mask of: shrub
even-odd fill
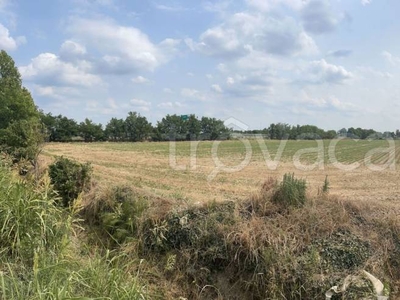
[[[303,179],[296,179],[293,174],[286,173],[284,176],[282,181],[273,195],[272,200],[274,203],[282,205],[285,207],[291,207],[289,206],[297,207],[301,207],[305,205],[306,199],[306,181]]]
[[[122,243],[128,238],[134,237],[137,233],[141,218],[149,206],[148,200],[145,196],[140,194],[130,187],[128,186],[115,186],[98,193],[91,199],[87,196],[84,202],[84,207],[82,211],[82,215],[86,222],[93,228],[97,228],[103,233],[107,233],[107,237],[111,237],[113,242]]]
[[[89,163],[83,164],[79,163],[68,159],[63,157],[58,157],[54,163],[49,166],[49,175],[54,188],[58,193],[62,200],[62,205],[67,208],[73,202],[89,183],[91,178],[91,173],[92,169]]]

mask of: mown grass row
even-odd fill
[[[151,155],[155,158],[163,158],[167,157],[172,153],[168,142],[148,143],[108,143],[74,144],[75,148],[89,149],[94,153],[97,151],[120,151],[145,154]],[[338,161],[343,163],[362,162],[369,151],[373,149],[382,148],[384,149],[389,147],[388,141],[382,140],[362,140],[356,141],[349,139],[338,141],[333,151]],[[221,159],[227,157],[239,160],[243,158],[246,153],[246,147],[241,141],[235,140],[221,142],[218,147],[218,155]],[[314,148],[318,147],[318,143],[314,141],[302,140],[298,141],[288,140],[282,154],[282,161],[292,161],[296,153],[301,149]],[[196,156],[199,158],[210,158],[214,142],[206,141],[200,141],[196,149]],[[178,159],[183,159],[188,158],[191,154],[191,142],[177,142],[175,153]],[[264,157],[258,141],[250,140],[253,161],[264,161]],[[268,140],[264,140],[260,143],[264,143],[270,153],[272,159],[274,159],[282,142],[284,141]],[[324,154],[324,162],[329,164],[330,160],[328,149],[331,143],[336,144],[329,140],[323,140]],[[317,158],[317,153],[307,153],[302,156],[303,161],[314,162]],[[65,151],[65,144],[60,144],[65,155],[71,154]],[[396,149],[396,153],[397,163],[400,153],[399,149]],[[394,141],[396,148],[400,147],[400,141]],[[376,161],[379,157],[373,157],[372,162]],[[54,152],[49,147],[46,151]],[[51,145],[57,149],[57,144]]]

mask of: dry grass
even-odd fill
[[[294,173],[298,177],[305,178],[309,184],[312,193],[316,193],[323,183],[327,174],[328,176],[332,193],[343,199],[395,201],[400,199],[400,172],[388,170],[378,172],[369,170],[364,166],[350,172],[337,169],[327,162],[323,170],[301,171],[294,168],[292,157],[298,149],[315,147],[315,142],[309,141],[289,141],[278,170],[269,170],[257,145],[253,145],[253,157],[248,166],[239,172],[218,174],[215,179],[209,182],[206,178],[213,172],[215,165],[210,154],[211,142],[200,142],[197,160],[197,166],[195,170],[188,169],[184,171],[172,169],[169,164],[168,151],[168,143],[150,143],[120,144],[104,143],[82,144],[47,144],[40,159],[47,165],[54,155],[62,155],[84,162],[90,161],[94,167],[94,175],[100,185],[108,185],[123,184],[132,185],[143,190],[162,197],[201,203],[206,202],[244,199],[251,193],[256,193],[267,177],[281,178],[285,173]],[[363,155],[372,149],[386,146],[384,141],[376,141],[370,145],[366,142],[362,144],[348,142],[337,148],[337,155],[341,162],[351,163],[357,161],[362,161]],[[241,143],[236,141],[226,141],[221,144],[219,154],[221,161],[227,165],[238,165],[243,159],[243,148]],[[178,143],[177,150],[177,164],[189,166],[189,142]],[[277,146],[277,141],[269,141],[267,144],[272,153]],[[384,159],[381,157],[376,157],[376,161]],[[400,142],[395,145],[400,146]],[[399,162],[397,158],[397,168]]]
[[[267,169],[261,155],[256,153],[248,166],[239,172],[229,174],[221,173],[210,183],[206,179],[215,166],[209,152],[211,145],[206,143],[197,156],[197,170],[175,171],[168,165],[168,143],[110,144],[51,144],[46,146],[42,159],[48,163],[54,155],[63,155],[84,162],[89,161],[93,164],[97,185],[83,201],[85,218],[94,218],[103,213],[101,205],[110,206],[109,199],[114,197],[113,186],[130,186],[133,199],[144,198],[149,202],[147,209],[141,213],[133,230],[127,234],[120,251],[125,251],[134,258],[145,258],[142,273],[148,284],[166,299],[177,299],[182,296],[188,299],[321,299],[328,288],[342,282],[345,276],[358,274],[364,269],[381,279],[389,289],[392,297],[399,296],[400,270],[400,198],[400,172],[391,170],[374,172],[363,167],[351,172],[341,171],[327,163],[323,171],[299,171],[294,168],[291,156],[302,147],[314,147],[313,142],[291,143],[278,169],[273,171]],[[304,178],[307,182],[307,201],[302,208],[284,208],[271,200],[284,173],[294,173],[297,178]],[[362,155],[373,148],[384,145],[380,143],[372,145],[363,144],[359,147],[341,148],[338,154],[345,163],[361,161]],[[244,156],[236,142],[225,142],[220,155],[222,162],[232,165],[239,163]],[[178,147],[178,164],[189,164],[188,143],[180,143]],[[328,194],[319,194],[327,174],[331,189]],[[381,155],[373,161],[386,161]],[[123,223],[115,223],[123,229],[127,230]],[[116,216],[121,216],[120,211],[114,210]]]

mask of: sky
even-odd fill
[[[46,112],[65,115],[80,122],[86,118],[105,125],[112,117],[125,118],[130,110],[145,116],[154,124],[168,114],[193,114],[226,120],[232,118],[241,122],[246,129],[262,129],[273,123],[282,122],[295,125],[313,124],[325,129],[336,129],[352,127],[373,128],[380,131],[393,131],[400,128],[400,0],[229,0],[212,1],[196,0],[152,1],[138,0],[0,0],[0,47],[13,57],[23,78],[23,84],[30,90],[37,105]]]

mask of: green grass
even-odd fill
[[[165,157],[170,155],[170,144],[167,142],[146,142],[144,143],[102,143],[76,144],[75,147],[79,148],[83,147],[95,150],[105,150],[126,151],[134,153],[148,154],[157,157]],[[373,141],[363,140],[356,141],[349,139],[338,141],[338,143],[335,149],[335,154],[339,162],[347,163],[361,161],[370,150],[382,147],[386,149],[389,145],[387,141],[383,140],[371,140]],[[218,148],[218,156],[222,157],[243,157],[246,153],[246,148],[242,142],[237,140],[222,141]],[[283,161],[291,161],[296,153],[301,149],[312,148],[316,148],[318,145],[316,141],[300,140],[298,141],[288,140],[282,156]],[[197,157],[201,158],[210,157],[214,142],[210,141],[201,141],[198,145]],[[176,155],[179,157],[190,157],[191,142],[176,142]],[[254,140],[250,140],[253,160],[265,160],[258,141]],[[263,140],[270,153],[273,160],[282,141],[270,140]],[[328,148],[331,142],[330,140],[323,140],[325,162],[329,162]],[[314,161],[318,156],[314,153],[302,155],[302,158],[306,161]],[[400,161],[400,141],[395,141],[396,149],[396,160]],[[372,161],[377,161],[381,157],[377,156]]]
[[[85,236],[79,235],[80,229],[76,216],[69,210],[65,210],[56,205],[53,195],[47,181],[36,184],[18,179],[0,160],[0,299],[36,300],[59,299],[145,299],[145,289],[140,283],[138,270],[140,265],[139,261],[122,253],[105,252],[101,249],[82,244],[79,239]]]

